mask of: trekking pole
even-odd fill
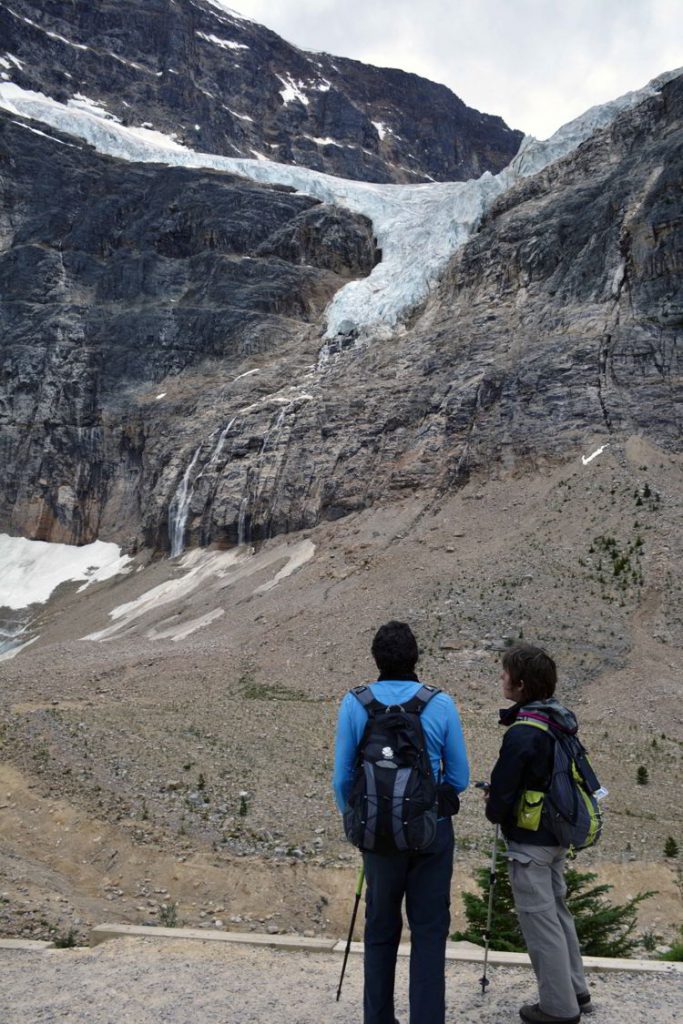
[[[364,866],[362,863],[358,872],[355,893],[355,901],[348,935],[340,979],[335,1001],[339,1001],[348,958],[359,904],[364,880]]]
[[[499,832],[499,825],[496,823],[493,848],[492,852],[489,881],[489,894],[485,942],[484,970],[480,982],[482,990],[482,994],[485,994],[487,987],[490,983],[487,977],[487,966],[489,949],[492,915],[494,891],[497,877],[497,863]]]

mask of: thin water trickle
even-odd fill
[[[226,440],[239,416],[234,416],[228,423],[221,433],[215,448],[208,461],[198,474],[193,485],[193,494],[200,479],[211,474],[216,468]],[[204,502],[201,519],[202,525],[200,542],[203,547],[210,542],[210,516],[211,508],[216,492],[219,480],[218,476],[212,486],[210,483]],[[209,516],[209,523],[204,522],[207,515]]]
[[[229,433],[237,419],[235,415],[221,432],[217,443],[208,461],[199,471],[192,480],[192,474],[204,444],[198,446],[178,488],[169,506],[169,537],[171,541],[171,557],[176,557],[184,551],[184,534],[190,507],[198,481],[213,470],[219,458]]]
[[[238,517],[238,546],[243,546],[247,544],[248,540],[246,533],[246,516],[249,504],[249,495],[248,491],[241,500]]]
[[[235,423],[238,417],[234,416],[228,423],[221,433],[215,449],[207,463],[202,469],[198,475],[197,480],[212,470],[216,463],[221,453],[228,435]]]
[[[184,548],[184,535],[192,493],[190,486],[190,478],[199,458],[202,447],[201,443],[197,448],[169,505],[168,519],[169,537],[171,544],[171,557],[176,557],[181,554]]]
[[[278,411],[274,422],[265,432],[253,474],[247,476],[244,495],[241,501],[238,517],[238,545],[244,545],[249,543],[251,539],[251,528],[247,529],[247,512],[252,508],[252,516],[258,505],[261,475],[263,459],[269,448],[272,450],[277,444],[287,414],[294,401],[290,401]]]

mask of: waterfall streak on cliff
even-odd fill
[[[247,544],[246,535],[246,516],[249,503],[248,490],[241,500],[238,517],[238,537],[237,541],[240,548]]]
[[[176,557],[182,553],[184,546],[184,535],[192,494],[190,487],[190,478],[201,453],[202,443],[197,448],[169,505],[168,520],[168,529],[171,546],[171,557]]]
[[[205,466],[201,469],[196,478],[188,502],[188,508],[191,503],[197,484],[201,478],[212,475],[217,469],[218,463],[227,438],[239,416],[234,416],[228,423],[221,433],[214,450]],[[204,502],[201,517],[202,529],[201,527],[200,544],[204,546],[210,542],[210,517],[211,509],[220,478],[219,470],[214,483],[209,485]],[[208,513],[209,519],[208,525],[204,520]]]
[[[228,435],[237,420],[237,415],[229,421],[227,425],[221,433],[217,444],[207,464],[201,471],[198,478],[204,475],[212,470],[218,461]]]
[[[259,502],[261,487],[261,476],[264,457],[269,447],[273,450],[276,446],[287,414],[294,402],[290,401],[279,410],[273,424],[266,430],[252,477],[248,476],[244,495],[240,504],[238,523],[238,545],[240,546],[251,543],[251,522]]]

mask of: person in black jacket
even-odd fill
[[[500,722],[507,728],[487,793],[486,814],[489,820],[500,825],[507,842],[508,869],[518,917],[538,984],[539,1002],[521,1006],[520,1017],[530,1024],[578,1024],[581,1013],[590,1013],[592,1008],[574,922],[565,902],[564,868],[567,851],[541,821],[542,793],[548,789],[552,775],[555,741],[544,721],[549,719],[568,730],[576,729],[576,717],[554,698],[557,676],[555,662],[544,650],[524,643],[511,648],[503,654],[501,679],[504,698],[513,702],[513,707],[500,710]]]

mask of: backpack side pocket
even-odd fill
[[[525,790],[522,794],[518,802],[516,810],[516,825],[521,828],[533,831],[537,831],[540,825],[545,793],[541,791]]]

